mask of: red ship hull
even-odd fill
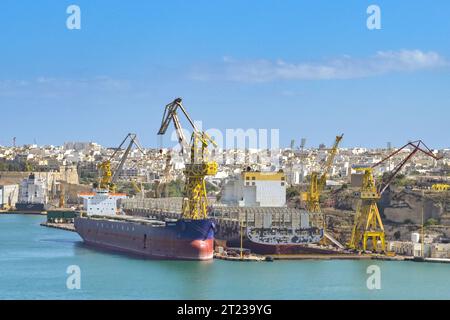
[[[101,248],[133,254],[152,259],[199,260],[201,261],[213,259],[214,245],[214,226],[212,222],[208,220],[180,220],[176,222],[167,223],[161,222],[138,223],[132,220],[123,220],[119,221],[106,218],[75,218],[75,227],[77,232],[82,238],[86,244]]]

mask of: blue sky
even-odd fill
[[[335,1],[216,0],[174,1],[107,1],[3,0],[0,9],[0,77],[1,145],[10,145],[13,137],[17,137],[17,143],[61,144],[65,141],[95,141],[108,146],[118,145],[127,132],[136,132],[145,146],[158,146],[157,134],[164,105],[179,96],[183,97],[185,105],[194,119],[203,120],[204,128],[251,128],[280,129],[281,145],[289,145],[291,139],[307,138],[307,145],[330,144],[337,133],[345,133],[344,146],[385,146],[388,140],[398,147],[408,141],[420,138],[432,147],[449,147],[450,89],[450,2],[446,0],[426,1],[365,1],[361,0]],[[366,26],[366,9],[372,3],[381,7],[382,30],[369,31]],[[66,25],[66,9],[71,3],[81,7],[81,30],[67,30]]]

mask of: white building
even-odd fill
[[[236,205],[244,207],[282,207],[286,206],[286,179],[285,174],[281,172],[275,173],[255,172],[251,171],[249,172],[243,172],[238,180],[232,180],[226,184],[223,190],[222,202],[231,205]]]
[[[389,241],[387,244],[388,251],[394,252],[399,255],[417,257],[422,257],[428,258],[433,257],[432,252],[434,244],[426,243],[423,246],[423,254],[422,251],[422,244],[417,242],[393,241]]]

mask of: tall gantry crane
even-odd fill
[[[206,133],[198,129],[182,104],[182,99],[178,98],[166,105],[160,130],[158,131],[158,135],[164,135],[166,132],[171,122],[173,122],[176,130],[179,142],[183,149],[188,145],[177,114],[177,110],[181,110],[190,124],[193,130],[189,146],[190,148],[190,161],[185,166],[184,174],[186,178],[185,189],[185,197],[183,200],[182,210],[183,218],[196,220],[201,219],[206,219],[208,215],[207,208],[208,204],[205,180],[206,176],[215,176],[218,170],[218,165],[216,162],[207,160],[207,153],[209,145],[217,146],[216,142]]]
[[[337,153],[339,144],[343,140],[343,135],[337,136],[336,137],[333,147],[332,147],[325,163],[322,169],[322,174],[319,178],[320,173],[315,171],[311,173],[310,177],[310,181],[309,190],[305,193],[306,207],[309,212],[318,214],[320,218],[319,220],[323,220],[321,213],[320,201],[320,197],[326,184],[326,180],[329,172],[333,164],[335,157]],[[322,223],[325,221],[317,222],[318,223]]]
[[[103,190],[107,190],[110,192],[115,192],[117,187],[116,182],[119,175],[122,170],[125,163],[134,144],[145,156],[145,152],[141,146],[137,138],[137,134],[129,133],[122,142],[119,146],[110,157],[109,159],[103,162],[98,165],[98,169],[100,170],[100,175],[99,188]],[[111,166],[111,162],[117,155],[122,149],[122,148],[128,139],[129,143],[123,154],[117,167],[113,173]]]
[[[420,140],[412,142],[409,142],[401,148],[392,153],[377,163],[371,166],[364,165],[360,166],[354,166],[353,169],[363,173],[362,185],[360,195],[360,201],[357,208],[350,242],[348,246],[350,249],[366,251],[368,247],[368,240],[372,239],[372,251],[378,251],[378,242],[381,242],[381,251],[386,253],[385,235],[384,226],[378,208],[377,203],[400,171],[411,158],[419,151],[436,160],[440,160],[442,158],[437,156]],[[412,147],[412,151],[395,167],[389,175],[385,175],[377,186],[373,173],[374,169],[409,147]]]

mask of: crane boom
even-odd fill
[[[329,172],[333,164],[333,163],[338,151],[338,147],[343,138],[343,134],[341,135],[336,137],[334,144],[331,150],[324,167],[322,176],[321,177],[319,181],[319,192],[322,192],[326,184],[326,180]]]
[[[145,152],[141,146],[137,138],[137,134],[129,133],[124,139],[119,146],[110,157],[109,159],[99,164],[99,168],[101,172],[100,183],[99,185],[100,189],[109,189],[109,191],[114,192],[116,188],[116,182],[133,146],[134,144],[145,156]],[[122,148],[122,147],[129,138],[130,141],[116,169],[112,172],[111,166],[111,162],[116,156]]]
[[[178,141],[181,146],[183,154],[188,145],[185,135],[182,129],[181,123],[178,116],[177,111],[178,109],[182,110],[182,111],[192,126],[195,127],[195,126],[190,117],[182,105],[182,98],[177,98],[172,102],[166,105],[158,135],[164,135],[166,132],[171,122],[173,122],[178,137]]]
[[[112,181],[110,181],[114,184],[117,180],[117,179],[121,172],[126,161],[133,146],[134,144],[144,155],[145,153],[142,147],[141,148],[140,144],[137,139],[137,134],[133,134],[129,133],[121,145],[122,146],[129,137],[130,141],[129,144],[124,154],[121,159],[121,160],[112,177]],[[115,155],[118,152],[116,151]],[[120,146],[119,149],[121,148]]]
[[[322,174],[319,178],[319,173],[315,171],[311,173],[310,181],[309,190],[304,197],[307,202],[307,208],[309,212],[321,214],[320,201],[320,196],[326,184],[326,180],[329,172],[333,164],[336,155],[338,151],[338,147],[343,138],[343,134],[336,137],[333,147],[332,147],[325,163],[322,169]],[[318,221],[315,223],[322,223],[322,221]],[[323,218],[318,215],[320,220]]]
[[[383,180],[378,189],[381,196],[385,192],[395,177],[409,160],[418,152],[421,152],[426,155],[436,160],[440,160],[442,158],[436,156],[421,140],[417,140],[419,141],[410,142],[406,144],[377,163],[372,166],[372,168],[375,168],[401,152],[403,150],[410,146],[413,148],[413,149],[407,157],[397,165],[387,179]]]

